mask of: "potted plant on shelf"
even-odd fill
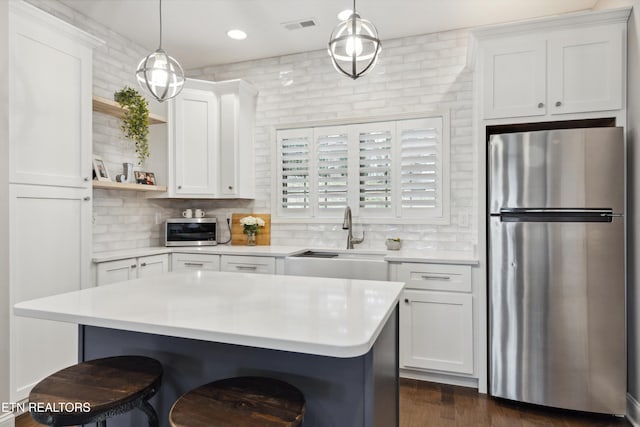
[[[247,246],[256,246],[256,236],[259,231],[259,229],[265,225],[265,221],[260,218],[252,216],[248,216],[240,219],[240,224],[243,225],[243,233],[247,235]]]
[[[148,135],[149,131],[149,115],[148,102],[134,89],[126,86],[121,90],[114,93],[114,100],[119,103],[123,111],[123,115],[121,129],[125,137],[134,142],[139,165],[142,165],[145,159],[149,157]]]

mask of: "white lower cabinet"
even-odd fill
[[[259,273],[264,274],[275,274],[276,268],[275,257],[244,256],[228,255],[221,255],[220,271],[231,272]]]
[[[216,271],[220,271],[220,255],[206,254],[173,253],[171,256],[171,272],[180,271],[199,270]]]
[[[472,309],[472,295],[416,290],[405,290],[400,308],[400,343],[401,367],[409,369],[419,369],[445,371],[456,373],[473,374],[473,332]]]
[[[396,270],[396,280],[405,282],[406,286],[400,302],[400,369],[441,374],[450,374],[470,376],[474,374],[474,338],[473,299],[470,266],[409,263],[401,263]]]
[[[165,254],[155,255],[104,262],[97,264],[97,277],[96,282],[98,286],[123,281],[165,273],[169,272],[169,255]]]

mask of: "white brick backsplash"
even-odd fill
[[[404,248],[456,251],[472,257],[477,245],[476,207],[473,191],[476,184],[478,161],[472,138],[473,74],[465,68],[468,33],[465,29],[383,41],[382,55],[375,69],[368,75],[355,81],[341,76],[333,68],[325,50],[202,68],[188,71],[189,77],[213,80],[246,79],[260,90],[257,104],[255,142],[256,201],[219,200],[215,201],[145,199],[143,193],[107,190],[94,190],[93,251],[104,251],[154,246],[159,244],[160,226],[156,224],[156,216],[162,219],[181,216],[181,211],[187,208],[200,208],[219,219],[221,240],[228,238],[225,219],[228,212],[271,212],[271,145],[272,129],[279,124],[293,124],[306,122],[425,112],[446,108],[451,116],[451,224],[442,226],[405,224],[364,224],[355,219],[354,231],[358,236],[365,230],[365,242],[357,248],[383,250],[385,237],[401,237]],[[26,0],[36,6],[104,40],[106,44],[94,50],[94,95],[112,99],[113,93],[126,85],[137,88],[134,73],[138,62],[148,51],[60,2],[52,0]],[[271,230],[272,244],[340,248],[346,246],[346,231],[341,229],[342,219],[337,218],[324,224],[274,223]],[[93,114],[93,151],[104,159],[112,179],[122,173],[122,162],[137,163],[133,145],[122,138],[117,119],[100,114]],[[163,112],[165,107],[150,99],[151,111]],[[287,73],[282,77],[294,80],[290,86],[282,86],[281,72]],[[469,226],[457,225],[464,220]]]

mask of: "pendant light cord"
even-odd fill
[[[159,37],[159,50],[163,49],[162,48],[162,0],[159,0],[159,18],[160,22],[159,29],[160,34]]]

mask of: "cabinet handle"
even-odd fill
[[[438,280],[447,281],[451,280],[451,277],[449,276],[442,276],[426,275],[422,275],[421,278],[427,280]]]
[[[132,269],[137,268],[137,265],[133,264],[135,265],[131,265],[131,267]]]
[[[181,188],[182,190],[182,186],[180,184],[177,188],[180,190]]]
[[[146,267],[147,265],[147,264],[143,262],[142,264],[141,262],[141,267]]]
[[[248,266],[239,265],[235,267],[237,268],[235,269],[244,270],[257,270],[258,267],[256,266]]]
[[[538,108],[542,108],[544,107],[544,103],[540,102],[539,104],[538,102]]]
[[[90,196],[86,196],[82,199],[85,201],[90,201],[91,199],[91,197]]]
[[[406,304],[409,304],[410,302],[408,298],[405,298],[404,301]]]
[[[203,266],[205,265],[202,263],[198,263],[186,262],[185,261],[184,266],[204,267]]]
[[[82,179],[86,182],[90,181],[89,180],[89,177],[85,177]]]
[[[233,189],[233,186],[228,186],[228,189],[231,190]]]
[[[562,104],[562,102],[561,101],[557,101],[555,104],[556,107],[560,107]]]

